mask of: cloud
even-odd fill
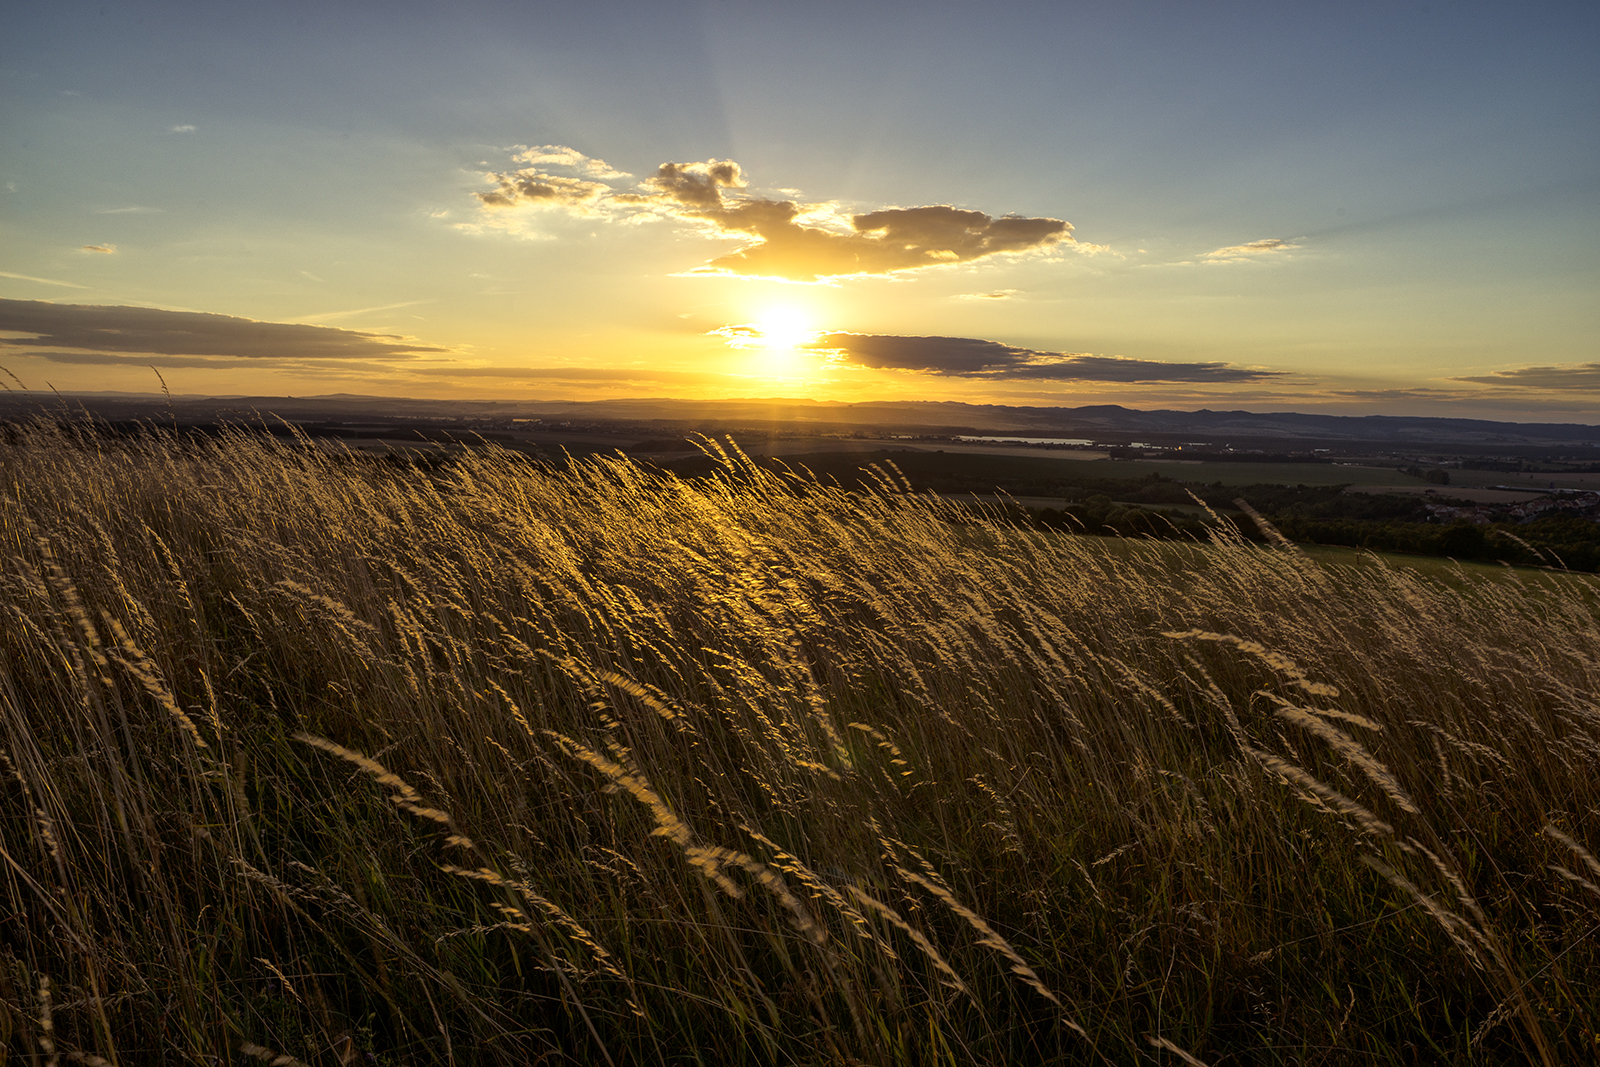
[[[710,335],[718,335],[724,337],[728,345],[735,348],[742,348],[761,343],[766,335],[760,326],[752,324],[722,325],[706,332]]]
[[[88,244],[80,247],[80,251],[88,253],[111,254],[116,254],[117,250],[116,246],[111,244],[100,245],[98,244]]]
[[[1215,262],[1240,260],[1251,257],[1281,253],[1302,247],[1287,239],[1279,238],[1270,238],[1251,242],[1244,244],[1221,248],[1205,254],[1202,259]]]
[[[512,158],[536,167],[542,164],[551,164],[573,169],[589,177],[604,180],[612,180],[631,176],[612,167],[603,160],[589,157],[571,147],[556,145],[547,145],[536,147],[522,147]]]
[[[23,338],[0,337],[0,347],[43,347],[112,355],[127,353],[188,357],[226,357],[251,360],[280,359],[314,360],[337,359],[407,360],[428,353],[443,353],[448,349],[424,345],[397,335],[368,333],[314,325],[273,323],[218,314],[123,306],[55,304],[41,301],[0,299],[0,331],[31,335]]]
[[[4,277],[43,284],[84,289],[91,287],[69,282],[43,278],[8,272],[0,271],[0,277]]]
[[[993,380],[1051,380],[1055,381],[1233,383],[1278,378],[1281,373],[1236,367],[1222,362],[1173,363],[1100,355],[1044,352],[981,339],[836,333],[823,335],[808,347],[830,353],[844,361],[871,368],[909,370],[936,375]]]
[[[95,214],[139,214],[162,213],[162,209],[135,205],[125,207],[96,209]]]
[[[983,293],[970,293],[958,294],[955,299],[970,301],[991,300],[1006,300],[1014,298],[1019,291],[1015,289],[1004,289]]]
[[[21,353],[54,363],[66,365],[142,367],[157,366],[162,368],[236,370],[239,366],[238,360],[221,357],[195,356],[180,356],[157,354],[123,355],[87,351],[55,352],[36,351]],[[306,365],[304,361],[293,359],[263,358],[251,360],[251,368],[284,368],[303,369]],[[335,365],[362,368],[368,364],[343,360],[321,360],[318,365],[328,366]]]
[[[696,225],[709,237],[739,239],[744,246],[687,273],[770,278],[801,283],[855,275],[878,275],[1044,249],[1060,243],[1073,243],[1071,224],[1059,219],[993,215],[947,205],[885,208],[858,214],[841,214],[834,205],[743,195],[750,182],[738,163],[729,159],[663,164],[628,193],[605,183],[616,173],[607,165],[559,145],[522,153],[538,165],[514,172],[487,174],[496,189],[474,194],[493,223],[515,229],[504,214],[521,209],[557,209],[579,215],[601,215],[625,221],[659,217]],[[584,176],[553,174],[539,167],[559,164]]]
[[[1585,392],[1600,392],[1600,363],[1591,363],[1533,367],[1499,371],[1487,375],[1454,377],[1449,380],[1456,381],[1558,391]]]
[[[409,368],[413,374],[435,377],[444,377],[613,382],[645,382],[683,384],[708,384],[733,382],[747,380],[742,376],[703,372],[617,368],[489,366],[485,367],[445,367]]]
[[[491,173],[487,176],[498,185],[494,191],[473,194],[485,207],[492,210],[512,208],[558,208],[581,214],[592,214],[612,190],[605,183],[541,172],[534,167],[511,173]]]
[[[473,193],[484,208],[494,213],[513,209],[560,209],[576,214],[594,214],[615,191],[605,182],[629,176],[601,160],[589,157],[568,146],[546,145],[537,147],[522,147],[511,156],[514,161],[529,163],[527,167],[511,172],[490,172],[486,177],[498,187],[494,191]],[[573,171],[576,175],[550,173],[548,166]]]
[[[184,124],[182,125],[176,125],[171,127],[169,132],[176,133],[189,133],[196,132],[197,126],[190,124]]]
[[[397,309],[431,302],[431,300],[413,300],[398,303],[355,309],[327,312],[300,317],[301,321],[307,323],[317,323],[328,319],[343,318]]]

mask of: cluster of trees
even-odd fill
[[[1414,477],[1420,478],[1432,484],[1445,485],[1450,484],[1449,472],[1441,468],[1425,469],[1414,466],[1400,468],[1401,473]]]
[[[1291,541],[1476,560],[1565,567],[1574,571],[1600,572],[1600,524],[1575,516],[1552,516],[1517,524],[1431,521],[1423,504],[1413,498],[1390,495],[1337,495],[1341,487],[1298,487],[1262,486],[1227,490],[1231,498],[1244,499]],[[1205,538],[1217,522],[1209,516],[1169,509],[1144,507],[1097,492],[1062,507],[1032,510],[1027,517],[1036,526],[1096,534],[1167,538]],[[1252,540],[1266,540],[1253,519],[1227,508],[1233,501],[1216,500],[1217,487],[1207,487],[1196,494],[1219,509],[1218,517]]]

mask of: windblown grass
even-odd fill
[[[0,443],[0,849],[0,1041],[36,1063],[815,1063],[819,1064],[1583,1062],[1594,1058],[1600,1006],[1600,632],[1584,578],[1438,582],[1384,566],[1321,566],[1292,549],[1231,542],[1181,549],[1029,533],[902,490],[890,471],[877,494],[852,495],[726,457],[719,476],[692,484],[605,458],[554,471],[490,449],[429,473],[239,433],[204,444],[160,433],[111,444],[40,422]]]

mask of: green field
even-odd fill
[[[1177,481],[1230,485],[1273,484],[1320,486],[1343,484],[1364,485],[1426,485],[1424,481],[1386,468],[1337,466],[1332,464],[1185,462],[1101,459],[1088,461],[1039,456],[987,455],[973,452],[901,451],[888,450],[870,453],[822,452],[778,457],[782,464],[844,482],[852,480],[861,468],[870,464],[893,464],[916,481],[963,479],[974,492],[992,492],[996,484],[1066,485],[1087,479],[1144,479],[1154,474]],[[687,474],[712,468],[709,460],[697,458],[665,464]]]
[[[1219,462],[1179,463],[1150,460],[1130,461],[1106,460],[1082,464],[1084,468],[1114,472],[1089,475],[1101,477],[1140,477],[1143,471],[1157,471],[1165,477],[1208,484],[1219,481],[1226,485],[1269,484],[1299,485],[1427,485],[1422,479],[1405,475],[1392,468],[1323,464]]]
[[[610,458],[550,468],[490,447],[448,461],[342,455],[264,436],[95,438],[41,422],[0,441],[0,1058],[42,1064],[343,1064],[1204,1065],[1590,1063],[1600,1045],[1600,628],[1589,581],[1544,572],[1378,566],[1373,558],[1253,544],[1222,528],[1211,543],[1130,541],[1017,528],[925,494],[849,492],[733,458],[689,480]]]
[[[1486,471],[1453,468],[1448,471],[1452,486],[1477,487],[1496,485],[1504,485],[1535,490],[1549,488],[1553,482],[1556,488],[1577,489],[1600,489],[1600,474],[1555,472],[1521,473]]]

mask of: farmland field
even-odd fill
[[[203,441],[151,433],[110,442],[41,422],[0,440],[1,786],[0,1040],[22,1060],[98,1063],[1402,1064],[1592,1062],[1600,1023],[1600,631],[1589,578],[1538,571],[1423,571],[1217,535],[1211,544],[1128,541],[1018,529],[925,494],[845,491],[728,455],[694,481],[611,457],[552,468],[491,448],[426,462],[345,454],[238,432]]]

